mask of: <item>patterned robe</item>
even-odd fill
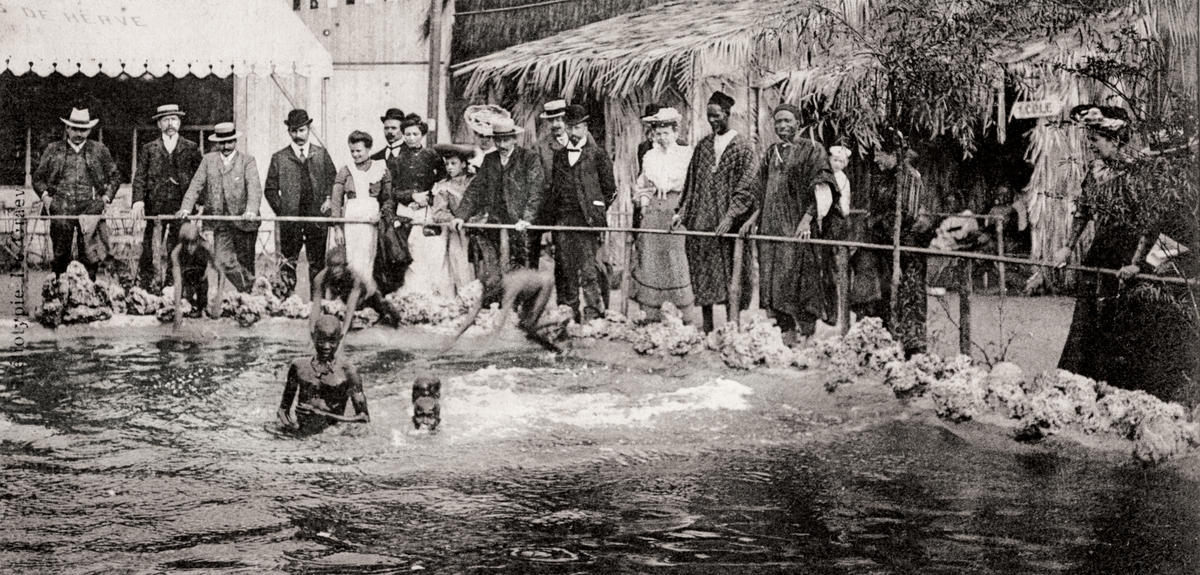
[[[755,159],[753,150],[748,141],[740,135],[734,136],[717,163],[713,134],[708,134],[696,147],[689,165],[687,180],[680,203],[683,227],[692,231],[713,231],[727,211],[734,195],[741,185],[743,178],[753,175]],[[704,306],[725,303],[728,299],[728,289],[732,275],[734,240],[692,236],[688,236],[685,244],[691,281],[696,305]],[[742,296],[741,307],[747,307],[751,296],[749,273],[744,269],[742,275]],[[743,257],[743,265],[749,265],[749,259]]]
[[[756,207],[760,210],[758,229],[761,235],[794,237],[801,219],[807,214],[810,218],[813,237],[828,237],[833,229],[840,229],[841,209],[830,209],[823,219],[819,217],[815,189],[819,183],[829,186],[834,195],[834,204],[838,203],[838,189],[824,148],[807,141],[794,143],[776,143],[769,148],[751,177],[746,179],[733,202],[733,215],[740,215]],[[760,307],[797,317],[806,316],[829,320],[834,305],[836,293],[832,255],[827,246],[773,242],[758,242],[760,279]]]

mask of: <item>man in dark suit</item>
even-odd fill
[[[40,196],[44,208],[52,215],[87,215],[98,216],[113,199],[120,184],[120,174],[108,148],[100,142],[88,139],[91,130],[100,121],[91,117],[88,109],[72,109],[69,118],[59,118],[66,126],[66,137],[47,146],[32,177],[33,190]],[[79,258],[93,280],[99,264],[108,257],[107,226],[101,218],[54,220],[50,221],[50,237],[54,258],[53,268],[56,275],[64,273],[72,260],[72,243],[76,246]]]
[[[485,156],[479,171],[469,185],[459,206],[460,217],[454,220],[457,226],[476,215],[486,213],[489,223],[515,224],[517,229],[509,235],[510,262],[500,262],[501,269],[486,275],[495,279],[484,285],[484,301],[499,301],[499,276],[508,270],[530,266],[527,234],[526,230],[539,213],[542,203],[544,181],[541,160],[537,151],[517,146],[517,135],[525,131],[508,118],[496,118],[491,125],[496,148]],[[494,254],[499,254],[500,235],[496,229],[483,234],[485,249],[494,250]]]
[[[565,119],[567,125],[568,145],[555,153],[546,200],[546,216],[555,226],[606,227],[607,210],[614,199],[616,190],[612,164],[605,151],[589,137],[587,125],[588,115],[583,106],[573,105],[567,108]],[[596,264],[600,241],[600,232],[555,232],[555,273],[558,304],[572,307],[576,321],[585,321],[602,316],[604,308],[602,291],[609,287],[601,284],[601,275]],[[579,308],[579,292],[582,287],[584,306],[581,314]]]
[[[375,280],[383,292],[389,293],[403,286],[406,271],[411,262],[411,256],[405,261],[396,260],[399,254],[410,255],[408,239],[412,227],[409,218],[397,217],[391,228],[381,230],[381,247],[377,252],[374,266]],[[404,148],[403,130],[406,115],[400,108],[390,108],[380,118],[383,128],[385,147],[369,156],[373,160],[384,161],[394,185],[401,173],[400,156]],[[397,200],[397,205],[407,205],[412,202],[411,189],[407,198],[400,194],[393,188],[391,196]]]
[[[285,122],[292,143],[272,155],[263,189],[264,196],[277,216],[323,217],[331,214],[330,197],[336,172],[332,159],[324,148],[310,141],[311,119],[304,109],[296,109],[289,113]],[[320,270],[324,267],[327,232],[327,224],[310,222],[277,222],[277,244],[284,261],[281,265],[279,283],[274,290],[278,297],[285,298],[293,293],[296,283],[297,260],[302,246],[306,254],[310,284]]]
[[[386,147],[372,154],[369,159],[376,160],[390,160],[398,155],[401,147],[404,143],[401,125],[407,115],[399,108],[389,108],[380,119],[382,123]]]
[[[141,147],[132,185],[132,209],[134,217],[145,215],[170,215],[179,211],[184,194],[201,161],[202,156],[197,143],[179,135],[183,112],[177,104],[166,104],[158,107],[153,117],[162,135]],[[138,266],[138,281],[143,288],[152,291],[158,281],[157,267],[154,258],[154,237],[166,229],[164,250],[169,255],[177,244],[181,222],[177,221],[146,222]]]
[[[218,123],[208,138],[214,150],[205,154],[185,194],[178,215],[185,218],[190,215],[198,202],[203,204],[206,215],[241,216],[241,220],[213,222],[214,239],[213,248],[214,263],[220,272],[241,292],[249,292],[254,282],[255,262],[255,243],[260,223],[258,217],[262,194],[255,158],[237,150],[238,135],[233,122]]]
[[[567,106],[566,101],[560,99],[547,102],[543,105],[543,112],[539,115],[539,119],[544,120],[547,130],[539,136],[537,143],[537,150],[542,162],[543,173],[547,175],[551,173],[553,165],[553,158],[556,151],[565,147],[568,141],[564,119]],[[537,268],[541,259],[542,245],[544,232],[530,232],[529,245],[530,252],[529,257],[531,267]],[[546,225],[546,221],[534,221],[534,225]]]

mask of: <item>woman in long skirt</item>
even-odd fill
[[[370,135],[361,131],[353,131],[349,137],[349,148],[355,166],[344,166],[336,176],[332,196],[333,216],[356,219],[373,220],[379,223],[348,223],[344,225],[345,246],[348,268],[361,277],[373,283],[373,270],[378,239],[377,227],[381,224],[390,227],[394,212],[394,204],[391,198],[391,177],[384,161],[370,160],[370,150],[373,142]]]
[[[653,146],[645,153],[634,196],[635,207],[641,210],[640,229],[669,229],[673,215],[678,207],[692,153],[692,147],[677,144],[677,126],[681,116],[675,108],[662,108],[653,115],[642,119],[651,127]],[[661,305],[669,301],[681,310],[691,306],[694,301],[683,237],[654,234],[639,234],[636,241],[636,257],[632,271],[632,299],[643,307],[650,321],[656,320]]]
[[[458,208],[470,180],[466,170],[467,164],[475,150],[470,146],[451,144],[439,144],[434,147],[445,159],[447,178],[435,184],[432,192],[433,196],[432,219],[435,223],[444,224],[452,222],[458,215]],[[442,230],[442,235],[445,239],[445,251],[444,264],[442,273],[450,278],[453,289],[452,295],[458,295],[475,277],[468,258],[468,242],[464,231],[445,226]]]

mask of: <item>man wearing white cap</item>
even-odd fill
[[[162,135],[141,147],[132,186],[132,206],[134,216],[169,214],[175,214],[179,209],[185,192],[201,161],[201,154],[198,144],[180,135],[181,119],[185,114],[177,104],[166,104],[158,107],[153,117]],[[181,221],[162,221],[146,223],[138,266],[138,281],[143,288],[150,289],[157,277],[153,255],[153,240],[157,230],[166,229],[165,250],[168,255],[178,242],[178,234]]]
[[[248,292],[253,285],[255,265],[255,242],[259,225],[257,217],[262,196],[262,189],[254,158],[237,150],[238,135],[233,122],[218,123],[209,138],[214,150],[204,155],[200,166],[188,187],[178,215],[183,218],[190,215],[201,197],[206,215],[227,216],[241,216],[241,221],[224,221],[210,222],[214,232],[214,261],[219,271],[225,275],[239,292]]]
[[[85,215],[98,216],[113,199],[120,184],[119,172],[108,148],[99,142],[87,139],[91,130],[99,123],[99,119],[92,119],[88,109],[72,109],[69,118],[60,118],[66,126],[66,136],[64,140],[53,142],[48,145],[32,177],[33,190],[41,196],[43,204],[51,215]],[[56,274],[64,273],[72,259],[72,241],[76,243],[80,259],[94,280],[98,264],[108,256],[106,224],[96,217],[73,220],[51,220],[50,235],[54,257],[53,269]]]
[[[545,122],[548,129],[538,137],[537,150],[542,162],[543,175],[548,175],[552,172],[554,154],[567,146],[568,142],[565,119],[567,104],[565,100],[560,99],[547,102],[543,106],[543,111],[538,117]],[[533,231],[529,233],[529,266],[536,269],[541,258],[542,241],[544,233]],[[542,225],[545,221],[535,221],[531,223]]]

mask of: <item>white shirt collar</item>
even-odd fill
[[[311,141],[306,143],[302,146],[297,146],[294,142],[289,145],[298,158],[306,158],[310,153]]]
[[[235,149],[232,153],[227,156],[221,153],[221,158],[225,166],[230,166],[237,155],[238,151]]]
[[[69,140],[66,141],[76,153],[81,153],[82,148],[86,145],[86,139],[77,146]]]
[[[555,136],[552,138],[560,144],[560,145],[565,147],[569,145],[569,137],[565,132],[557,136]]]
[[[162,140],[165,148],[168,153],[172,153],[175,149],[178,143],[178,133],[173,136],[169,136],[163,133]]]

